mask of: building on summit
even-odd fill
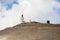
[[[47,24],[50,24],[50,22],[51,21],[47,20]]]

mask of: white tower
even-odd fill
[[[24,23],[24,18],[23,13],[22,11],[21,19],[21,23]]]

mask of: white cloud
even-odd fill
[[[23,13],[24,15],[25,21],[31,21],[29,20],[36,21],[46,23],[46,22],[48,19],[52,22],[50,23],[59,23],[60,21],[60,15],[56,13],[53,9],[54,6],[60,7],[59,5],[60,5],[59,3],[54,0],[19,0],[19,5],[14,5],[12,9],[13,10],[6,11],[5,8],[3,12],[2,13],[4,14],[1,14],[6,16],[4,18],[0,18],[0,29],[4,29],[4,28],[13,26],[21,22],[20,17],[23,9]]]
[[[8,11],[4,10],[6,11],[2,12],[2,15],[5,15],[5,17],[0,19],[0,30],[5,29],[3,28],[11,27],[15,25],[21,23],[19,22],[20,20],[20,15],[21,15],[18,8],[18,5],[14,5],[13,9]],[[19,13],[18,14],[18,12],[19,12]]]
[[[57,23],[60,22],[59,20],[60,20],[59,18],[60,16],[57,15],[60,15],[56,13],[53,9],[54,6],[58,7],[57,6],[59,7],[60,4],[54,0],[23,0],[28,2],[32,5],[26,9],[25,9],[24,13],[25,11],[24,15],[26,16],[26,19],[29,19],[31,18],[31,20],[34,20],[42,22],[47,22],[45,21],[50,20],[52,24],[53,23]],[[32,8],[31,9],[31,7],[32,7]],[[28,13],[28,11],[29,11],[29,12]],[[28,18],[28,17],[29,17],[30,18]]]

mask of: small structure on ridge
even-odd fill
[[[47,20],[47,24],[50,24],[50,22],[51,21]]]

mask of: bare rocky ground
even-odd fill
[[[23,23],[25,24],[20,24],[15,26],[11,28],[8,28],[4,30],[0,31],[0,40],[60,40],[60,24],[48,24],[36,23]]]

